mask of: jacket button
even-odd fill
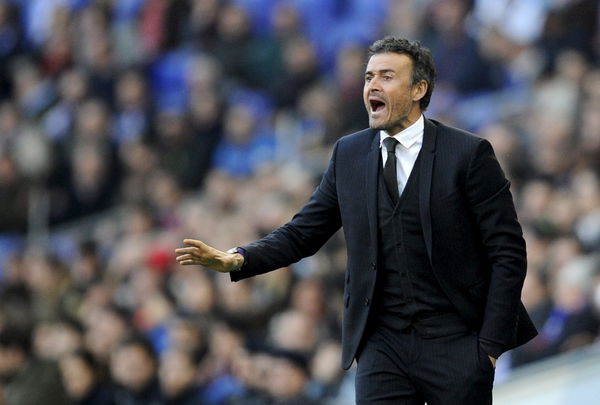
[[[372,262],[371,265],[372,270],[373,270],[375,271],[377,267],[376,263],[374,262]]]
[[[368,297],[364,299],[364,305],[367,306],[368,306],[370,301]]]

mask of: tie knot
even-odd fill
[[[396,146],[399,142],[398,140],[392,137],[388,137],[384,139],[383,142],[386,148],[388,154],[391,153],[395,153],[395,150]]]

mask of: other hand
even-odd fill
[[[178,255],[176,259],[179,264],[186,265],[201,265],[216,271],[224,273],[230,272],[239,268],[243,263],[244,257],[238,253],[227,253],[214,248],[198,240],[190,239],[184,239],[183,243],[188,246],[179,248],[174,251]]]

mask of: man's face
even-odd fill
[[[148,384],[153,378],[156,370],[156,366],[153,360],[145,350],[136,344],[132,344],[120,348],[113,352],[110,364],[112,376],[115,382],[124,386],[130,390],[135,392],[139,392],[146,388]]]
[[[365,106],[369,115],[369,126],[374,129],[385,130],[389,135],[393,135],[410,125],[419,117],[421,112],[418,101],[423,97],[426,87],[424,82],[413,86],[412,81],[413,62],[411,58],[405,54],[389,53],[374,54],[370,59],[366,68],[363,94]]]
[[[60,360],[60,368],[62,375],[63,383],[67,391],[71,397],[81,400],[90,390],[94,382],[94,375],[92,369],[80,358],[74,355],[68,355]]]
[[[22,351],[16,348],[0,346],[0,379],[11,376],[24,364],[25,360],[25,356]]]
[[[189,387],[192,387],[195,381],[196,371],[192,361],[185,352],[173,349],[167,352],[162,356],[159,369],[159,376],[162,389],[168,397],[175,397]]]

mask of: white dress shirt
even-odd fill
[[[397,167],[396,167],[399,195],[401,195],[407,182],[423,143],[424,121],[423,115],[421,115],[418,120],[408,127],[393,136],[399,142],[396,146],[395,154]],[[389,136],[385,131],[380,130],[380,145],[382,157],[384,167],[387,160],[387,151],[382,141]]]

